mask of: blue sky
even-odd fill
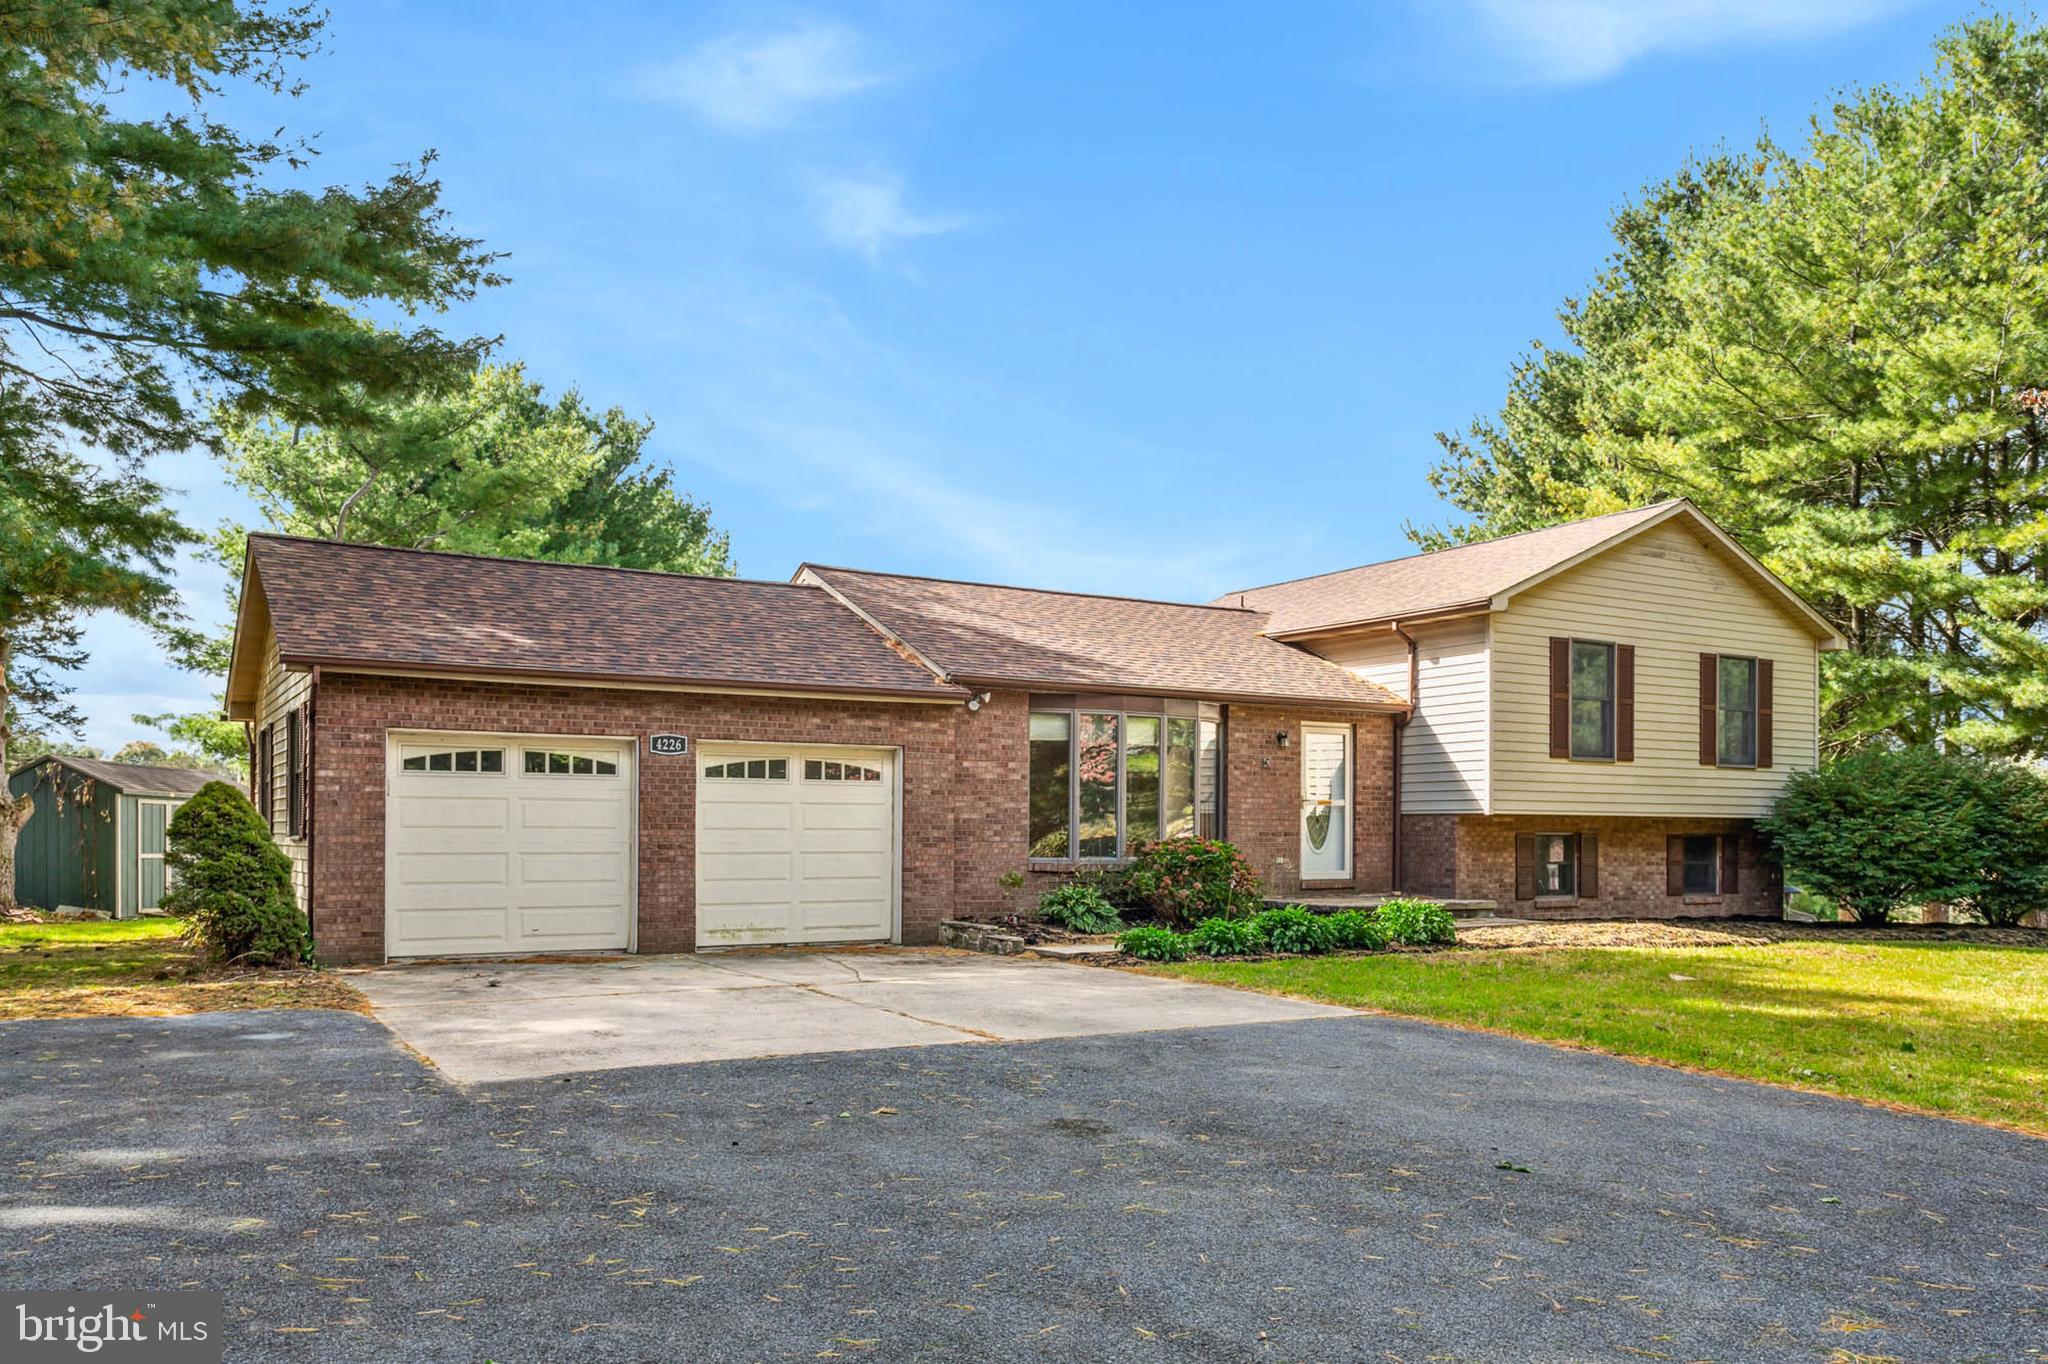
[[[238,98],[228,108],[249,127],[319,133],[313,181],[358,183],[432,147],[454,223],[506,253],[512,282],[447,319],[448,327],[493,335],[540,380],[656,419],[652,449],[730,533],[744,574],[780,579],[801,560],[1190,599],[1406,552],[1402,522],[1444,517],[1424,478],[1439,432],[1498,406],[1507,369],[1602,260],[1610,210],[1693,151],[1771,128],[1789,138],[1844,85],[1914,80],[1939,28],[1973,10],[1901,0],[1342,0],[1271,7],[888,0],[865,5],[433,4],[347,0],[297,101]],[[77,682],[89,741],[110,748],[138,735],[132,712],[204,708],[216,680],[175,672],[134,626],[95,619]],[[195,524],[248,515],[208,459],[187,454],[157,468]],[[219,574],[196,563],[181,577],[195,617],[225,618]]]

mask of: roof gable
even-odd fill
[[[285,664],[468,673],[736,690],[844,693],[955,701],[966,695],[892,649],[883,638],[824,591],[811,586],[423,551],[259,534],[250,538],[249,571],[236,642],[236,684],[245,687],[258,650],[242,631],[259,631],[266,616]]]
[[[1393,694],[1327,661],[1267,637],[1264,613],[1236,608],[1053,591],[804,565],[797,578],[822,584],[944,676],[961,684],[1161,693],[1232,699],[1323,703],[1358,708],[1405,709]]]
[[[1685,498],[1640,508],[1229,594],[1216,600],[1269,612],[1269,632],[1282,639],[1398,620],[1506,609],[1514,596],[1673,519],[1683,518],[1712,549],[1730,561],[1768,602],[1794,619],[1827,649],[1841,648],[1841,637],[1830,623]]]

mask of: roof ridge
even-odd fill
[[[758,578],[735,575],[694,574],[621,565],[586,563],[423,547],[386,545],[375,542],[352,541],[323,536],[311,536],[264,530],[248,532],[247,538],[271,540],[289,544],[309,544],[490,563],[524,564],[551,568],[578,569],[670,579],[776,587],[809,587],[805,584],[778,579]]]
[[[1510,532],[1483,540],[1465,542],[1433,550],[1425,550],[1337,569],[1252,586],[1224,593],[1225,597],[1246,595],[1252,593],[1414,560],[1492,546],[1517,538],[1546,533],[1602,520],[1654,511],[1685,501],[1682,496],[1657,502],[1516,532]]]
[[[943,577],[932,575],[897,573],[804,561],[798,568],[799,573],[806,568],[821,572],[835,572],[865,576],[1032,593],[1046,595],[1073,597],[1200,610],[1227,611],[1248,614],[1265,614],[1256,608],[1135,596],[1128,594],[1079,591]]]

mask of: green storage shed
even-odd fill
[[[8,778],[10,796],[32,796],[35,806],[18,839],[14,894],[21,905],[40,909],[81,908],[101,910],[117,918],[131,918],[159,904],[165,887],[165,831],[172,811],[209,781],[223,779],[213,773],[48,754],[23,765]]]

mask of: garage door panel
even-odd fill
[[[413,753],[435,747],[498,748],[515,755],[524,747],[556,746],[616,762],[619,776],[405,770],[392,758],[387,828],[387,954],[394,956],[510,953],[541,949],[622,950],[629,943],[632,899],[632,752],[628,746],[602,741],[463,736],[432,745],[409,739],[398,752]]]
[[[522,786],[522,798],[519,803],[521,829],[527,831],[592,831],[604,833],[618,832],[624,827],[625,805],[617,792],[609,792],[601,796],[565,799],[551,792],[541,793],[533,789],[544,784],[539,780]]]
[[[438,830],[510,829],[511,799],[502,796],[480,797],[433,794],[401,796],[396,802],[399,827],[415,833]],[[405,774],[417,783],[419,774]]]
[[[714,797],[710,799],[700,799],[698,810],[700,830],[756,830],[788,833],[793,827],[793,811],[785,798],[778,800],[747,800]]]
[[[743,750],[711,744],[700,755],[700,765],[725,770],[736,758],[785,760],[788,781],[703,777],[697,785],[697,939],[704,946],[887,939],[893,932],[897,850],[894,756],[884,751],[802,747],[749,746]],[[845,781],[844,771],[879,771],[883,781]]]
[[[416,951],[424,953],[503,950],[486,945],[508,940],[508,912],[503,909],[473,909],[436,908],[426,911],[400,911],[395,916],[398,935]]]

